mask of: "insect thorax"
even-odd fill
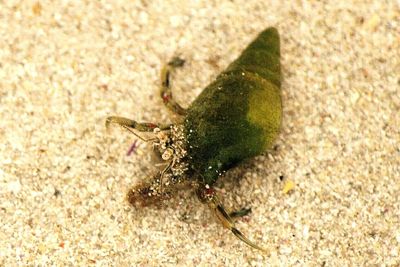
[[[172,183],[173,184],[177,183],[184,178],[185,174],[188,169],[188,165],[186,161],[187,150],[186,149],[186,137],[184,133],[183,125],[173,125],[169,131],[161,131],[157,128],[155,129],[156,139],[153,143],[153,146],[156,153],[159,154],[162,160],[162,165],[166,167],[164,167],[161,172],[161,177],[165,186],[167,186]]]

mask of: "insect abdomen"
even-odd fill
[[[185,126],[188,143],[189,166],[205,184],[213,184],[223,172],[244,159],[260,154],[270,147],[279,132],[281,121],[280,75],[279,52],[279,36],[277,30],[273,28],[269,28],[260,34],[243,52],[241,56],[228,67],[226,71],[220,74],[214,82],[207,86],[189,108],[185,122]]]

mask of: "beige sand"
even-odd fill
[[[266,0],[204,1],[142,1],[54,1],[3,1],[0,6],[0,266],[32,265],[109,266],[288,266],[399,266],[400,259],[400,2],[395,0],[379,1],[288,1]],[[263,255],[247,246],[217,224],[207,208],[199,203],[190,192],[181,192],[160,209],[135,210],[124,200],[128,188],[155,171],[150,155],[151,148],[141,142],[136,154],[126,157],[126,152],[136,137],[118,128],[106,133],[104,119],[110,115],[121,115],[144,121],[170,121],[175,118],[166,111],[158,96],[159,74],[162,64],[176,54],[188,60],[185,68],[178,72],[173,81],[178,100],[187,106],[215,76],[226,67],[259,32],[269,26],[275,26],[280,30],[282,45],[284,123],[277,150],[257,158],[229,173],[218,186],[228,208],[252,206],[253,214],[238,221],[238,227],[253,240],[269,249],[270,255]],[[294,181],[295,187],[287,195],[282,192],[286,181]]]

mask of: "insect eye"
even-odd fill
[[[158,132],[156,136],[157,136],[158,140],[159,139],[161,143],[166,143],[170,141],[169,139],[170,139],[168,135],[166,133],[162,132]]]
[[[162,159],[164,160],[168,160],[172,157],[173,153],[173,150],[171,148],[167,148],[163,153],[162,155]]]

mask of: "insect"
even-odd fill
[[[260,154],[271,147],[280,130],[282,113],[281,94],[280,45],[279,34],[276,28],[267,28],[255,38],[235,61],[210,84],[201,93],[187,109],[180,106],[173,98],[170,79],[172,71],[176,68],[183,66],[184,62],[181,58],[175,58],[164,66],[161,75],[161,97],[166,107],[181,116],[182,120],[175,124],[139,123],[133,120],[121,117],[108,117],[106,121],[107,128],[111,123],[117,124],[142,138],[139,132],[148,132],[153,136],[145,141],[152,142],[155,151],[164,165],[157,174],[148,181],[144,181],[132,188],[128,194],[128,200],[133,206],[142,207],[156,203],[172,196],[174,192],[183,185],[188,185],[193,188],[201,202],[207,204],[224,227],[228,229],[237,237],[252,247],[264,251],[265,249],[246,238],[235,226],[234,219],[247,214],[251,209],[244,209],[229,213],[218,198],[216,191],[213,187],[216,181],[229,169],[246,159]]]

